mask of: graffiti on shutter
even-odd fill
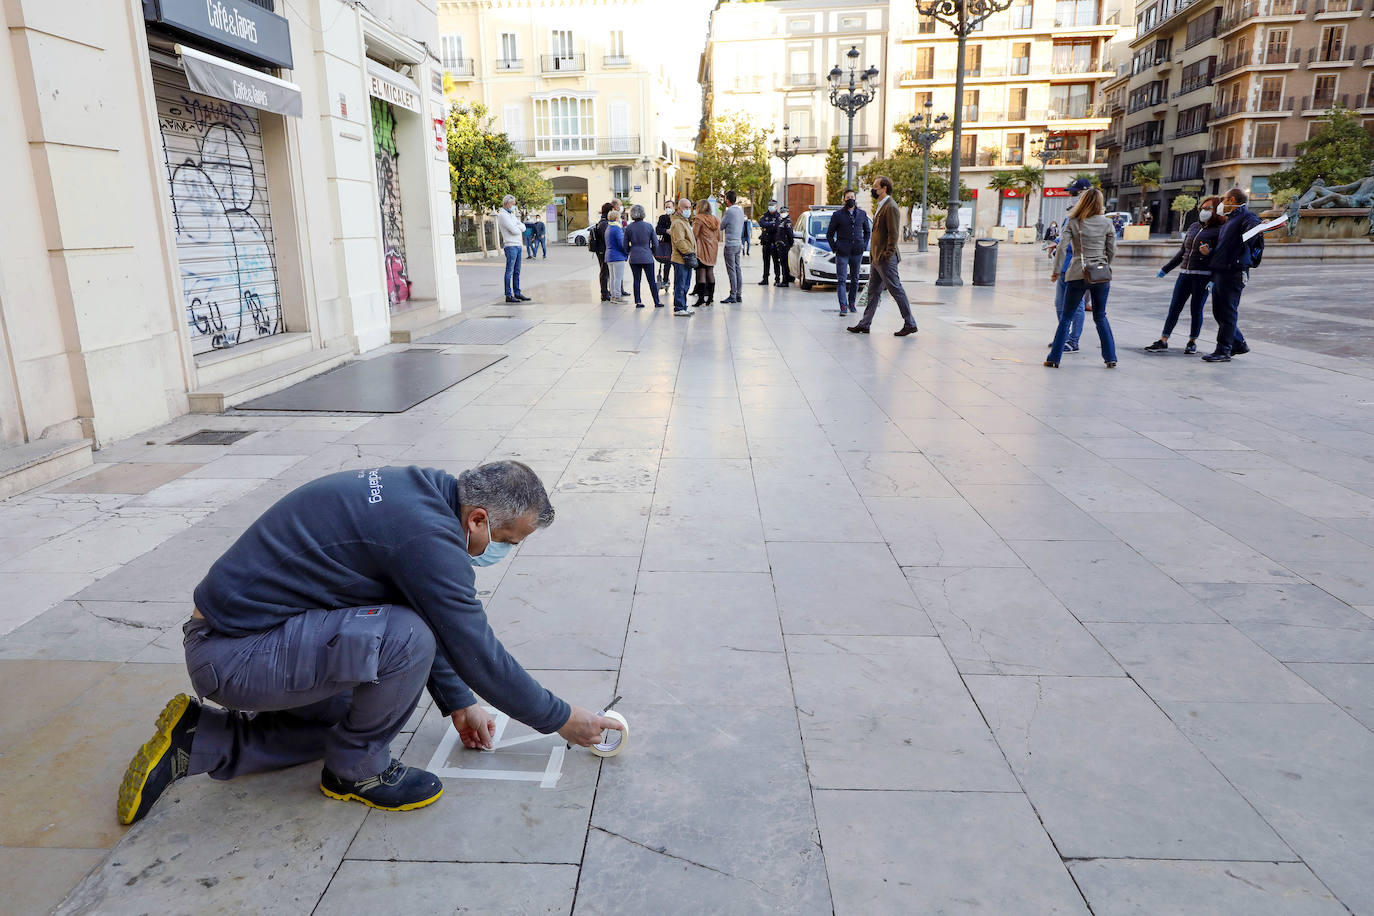
[[[371,100],[378,193],[380,202],[385,275],[389,305],[393,311],[403,308],[410,297],[410,282],[407,274],[398,167],[398,154],[395,142],[395,116],[391,105],[377,98]]]
[[[268,197],[259,112],[241,105],[193,93],[186,88],[181,73],[155,69],[155,93],[172,206],[184,312],[194,355],[225,348],[283,332],[273,232]]]

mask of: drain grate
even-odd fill
[[[231,445],[252,434],[254,430],[216,430],[204,429],[169,443],[171,445]]]
[[[980,322],[971,322],[964,325],[967,327],[985,329],[1014,329],[1015,325],[1002,323]]]

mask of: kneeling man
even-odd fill
[[[295,489],[260,517],[214,565],[194,591],[195,611],[183,629],[188,670],[196,694],[224,708],[209,707],[183,694],[171,699],[158,718],[154,735],[133,757],[120,787],[116,813],[125,825],[141,819],[174,780],[201,772],[219,780],[324,759],[320,790],[328,797],[395,811],[420,808],[439,799],[443,786],[435,775],[391,758],[390,745],[413,711],[425,686],[468,747],[491,747],[492,724],[473,691],[518,721],[586,747],[618,722],[567,703],[534,681],[495,637],[476,593],[473,567],[493,564],[555,516],[538,475],[519,461],[500,461],[464,471],[456,478],[440,470],[395,466],[332,474]]]

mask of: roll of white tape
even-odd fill
[[[602,714],[606,717],[618,721],[621,725],[621,730],[606,729],[603,733],[603,741],[590,747],[591,752],[595,755],[601,757],[612,757],[617,755],[625,749],[629,735],[629,727],[625,718],[618,712],[613,710]]]

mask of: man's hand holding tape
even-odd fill
[[[582,746],[590,746],[601,741],[606,729],[621,730],[623,725],[617,720],[597,714],[577,706],[571,706],[571,713],[566,723],[558,730],[558,734],[570,743]],[[496,724],[482,704],[476,704],[453,712],[450,717],[464,746],[473,749],[492,749],[492,733]]]

